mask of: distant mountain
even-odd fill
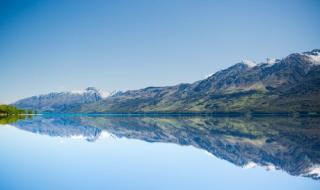
[[[89,87],[82,91],[59,92],[55,92],[38,96],[34,96],[20,100],[14,103],[15,106],[22,109],[26,109],[35,110],[43,112],[64,112],[65,110],[69,110],[81,105],[95,102],[100,101],[109,96],[109,93],[105,91],[99,90],[93,87]]]
[[[161,87],[152,87],[136,90],[131,90],[124,92],[118,92],[104,99],[98,99],[95,101],[74,101],[75,106],[55,107],[50,111],[63,112],[99,113],[112,112],[320,112],[320,50],[316,49],[309,52],[299,53],[292,54],[282,59],[269,59],[265,62],[257,64],[253,61],[245,60],[226,69],[218,72],[207,78],[190,84],[181,84],[173,86]],[[47,111],[46,104],[33,103],[31,98],[31,105],[36,105],[34,108]],[[31,109],[23,104],[15,104],[18,108]]]
[[[83,105],[73,110],[79,112],[245,112],[249,111],[264,112],[294,112],[299,111],[316,112],[320,112],[320,50],[316,49],[309,52],[292,54],[282,59],[269,59],[265,62],[257,64],[252,61],[243,61],[216,73],[209,77],[191,84],[181,84],[173,86],[163,87],[150,87],[138,90],[132,90],[117,94],[101,101]]]

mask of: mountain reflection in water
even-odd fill
[[[20,129],[39,134],[69,138],[82,138],[92,142],[106,135],[110,135],[119,138],[139,139],[148,142],[157,142],[174,143],[180,145],[190,145],[203,150],[217,157],[228,161],[240,167],[249,168],[257,166],[265,167],[267,170],[280,169],[292,175],[306,176],[317,180],[320,179],[320,118],[316,118],[272,117],[256,117],[252,118],[232,117],[202,117],[198,116],[186,117],[163,116],[159,117],[117,116],[68,116],[36,116],[31,119],[20,120],[12,125]]]

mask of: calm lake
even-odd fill
[[[250,117],[168,116],[135,116],[113,115],[88,116],[70,115],[42,115],[27,119],[15,120],[0,120],[0,189],[55,189],[131,189],[194,189],[198,190],[211,189],[291,189],[320,189],[320,118],[304,117]]]

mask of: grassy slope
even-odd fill
[[[175,101],[156,101],[155,103],[148,99],[136,99],[126,100],[122,102],[100,102],[93,104],[86,105],[75,111],[86,112],[320,112],[320,92],[302,95],[270,94],[264,92],[252,91],[245,93],[239,93],[219,95],[207,96],[191,99],[183,99]]]
[[[13,106],[9,105],[0,105],[0,115],[14,115],[25,114],[26,112],[25,110],[19,109]]]

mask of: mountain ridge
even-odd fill
[[[34,110],[41,111],[53,111],[58,110],[71,109],[71,107],[74,107],[84,103],[90,103],[101,100],[109,96],[110,93],[103,90],[99,90],[93,87],[88,87],[81,91],[74,91],[56,92],[52,92],[47,94],[43,94],[22,99],[12,104],[20,108],[22,107]]]
[[[114,112],[209,112],[320,112],[320,79],[320,49],[315,49],[308,52],[290,54],[282,59],[267,60],[267,62],[255,64],[251,61],[242,61],[228,68],[217,72],[205,79],[197,81],[193,83],[182,83],[174,86],[156,87],[149,87],[136,90],[131,90],[116,93],[104,99],[100,99],[96,101],[82,103],[63,109],[49,110],[55,112],[105,113]]]

